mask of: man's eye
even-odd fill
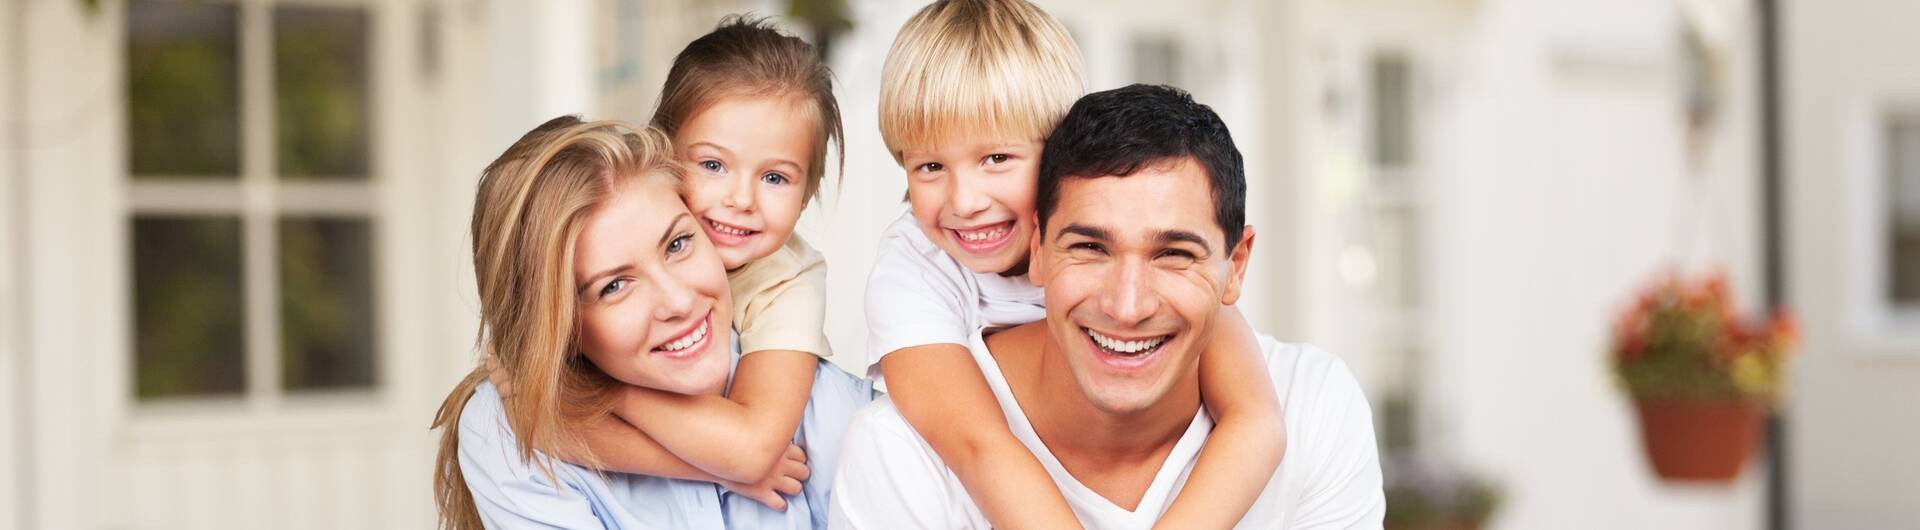
[[[629,281],[626,279],[615,279],[602,288],[599,293],[599,297],[604,299],[618,292],[624,288]]]
[[[775,172],[769,172],[762,176],[763,181],[769,184],[780,185],[790,182],[790,180],[783,174]]]
[[[670,241],[667,245],[667,252],[671,255],[676,255],[686,251],[691,244],[692,235],[682,235]]]
[[[724,170],[724,166],[717,161],[711,160],[704,160],[698,163],[702,168],[708,171],[717,173]]]
[[[1084,252],[1104,253],[1104,248],[1098,244],[1089,242],[1074,243],[1067,248],[1071,251]]]

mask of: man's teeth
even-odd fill
[[[1129,354],[1152,350],[1162,343],[1168,336],[1162,336],[1149,339],[1126,341],[1105,336],[1088,328],[1087,333],[1093,340],[1103,348],[1120,353]]]
[[[736,236],[745,236],[753,234],[754,231],[747,230],[738,228],[724,224],[715,221],[709,220],[709,224],[715,231]]]
[[[955,230],[963,240],[970,241],[986,241],[993,240],[1005,235],[1009,228],[1004,224],[988,230],[972,231]]]
[[[709,323],[703,322],[697,329],[677,340],[668,343],[657,348],[662,351],[676,351],[683,350],[690,347],[706,337],[709,330]]]

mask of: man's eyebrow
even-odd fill
[[[1061,228],[1060,235],[1074,234],[1093,239],[1104,241],[1111,240],[1110,232],[1103,228],[1083,225],[1075,223],[1069,224]]]
[[[1177,230],[1164,230],[1157,233],[1155,240],[1161,244],[1168,244],[1178,242],[1188,242],[1200,246],[1203,251],[1210,254],[1212,250],[1207,240],[1197,233],[1191,231],[1175,229]]]

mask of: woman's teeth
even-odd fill
[[[1150,351],[1157,347],[1169,337],[1165,335],[1149,339],[1127,341],[1108,337],[1090,329],[1086,329],[1086,333],[1102,348],[1120,354],[1136,354],[1141,352]]]
[[[756,233],[756,231],[739,228],[708,219],[709,226],[718,232],[725,234],[736,236],[747,236]]]
[[[975,242],[995,240],[1003,236],[1008,232],[1008,225],[1002,224],[990,229],[970,231],[956,230],[956,232],[962,240]]]
[[[656,348],[657,351],[674,352],[686,349],[699,342],[706,337],[709,331],[710,324],[711,320],[703,320],[702,324],[692,332],[678,339]]]

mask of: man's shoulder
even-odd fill
[[[1358,382],[1343,359],[1312,344],[1283,342],[1261,333],[1258,337],[1277,393],[1283,399],[1303,391],[1315,391],[1331,388],[1345,391],[1359,392]]]

